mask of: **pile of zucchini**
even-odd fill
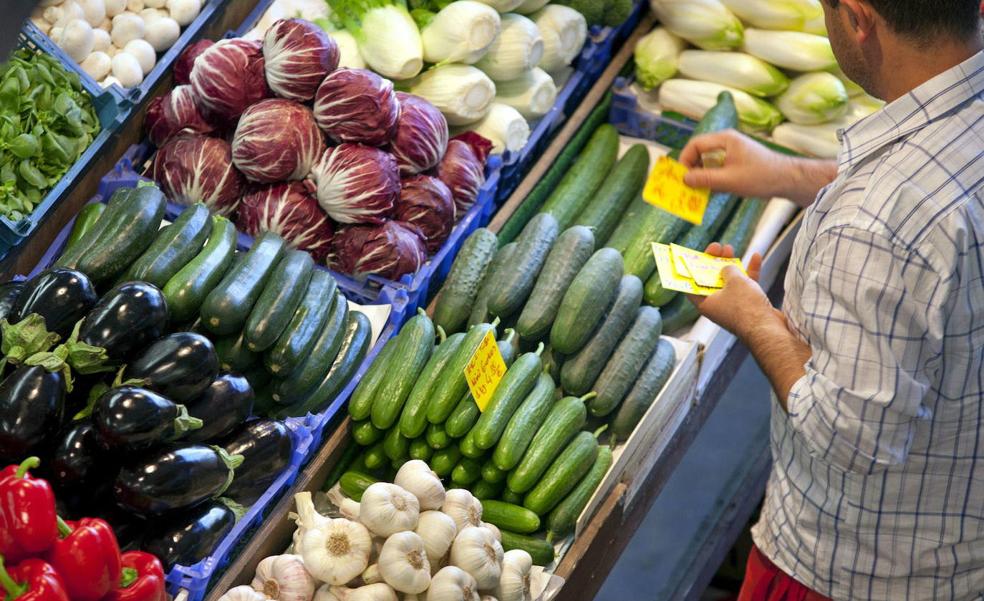
[[[208,336],[214,343],[223,369],[244,374],[257,392],[256,413],[278,419],[322,411],[351,378],[368,352],[371,338],[370,322],[363,313],[349,310],[348,304],[328,270],[316,268],[309,253],[290,248],[280,236],[267,232],[258,237],[247,252],[237,252],[237,230],[227,218],[211,214],[202,203],[188,207],[173,222],[161,228],[165,202],[159,191],[153,186],[119,189],[107,204],[93,203],[82,209],[57,265],[77,269],[88,275],[97,286],[106,287],[121,281],[146,281],[163,290],[173,328],[193,330]]]

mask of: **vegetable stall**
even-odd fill
[[[712,61],[703,38],[751,23],[768,33],[797,24],[766,22],[745,2],[725,2],[736,16],[709,35],[675,2],[498,0],[328,0],[112,2],[46,1],[25,27],[23,47],[0,70],[0,109],[11,113],[0,154],[5,219],[30,223],[5,254],[0,302],[5,378],[0,385],[0,457],[23,477],[45,483],[53,514],[113,530],[112,554],[124,552],[93,600],[127,589],[126,562],[146,561],[168,594],[193,601],[438,598],[591,598],[744,357],[731,336],[700,318],[684,296],[664,286],[650,247],[655,241],[699,250],[719,239],[743,254],[766,253],[763,283],[778,283],[798,221],[789,201],[711,195],[702,225],[693,226],[641,198],[650,167],[663,155],[673,156],[692,134],[755,124],[753,109],[809,127],[862,116],[838,75],[793,79],[762,60],[767,43]],[[660,84],[658,103],[628,105],[624,98]],[[765,142],[794,145],[779,129],[754,128]],[[51,104],[57,117],[20,102],[21,93]],[[57,540],[17,556],[41,556]]]

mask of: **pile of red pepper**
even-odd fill
[[[39,458],[31,457],[19,465],[12,465],[0,471],[0,600],[13,601],[166,601],[163,566],[154,555],[138,551],[121,552],[111,526],[101,519],[85,518],[75,522],[62,520],[56,513],[54,492],[46,480],[31,477],[28,472],[40,464]]]

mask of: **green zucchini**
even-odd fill
[[[470,490],[475,498],[481,501],[492,499],[496,499],[501,493],[504,486],[504,483],[491,483],[483,479],[480,479],[473,483]]]
[[[481,449],[492,449],[498,442],[510,419],[536,385],[543,368],[540,356],[543,349],[542,343],[537,351],[521,355],[507,371],[500,381],[486,407],[473,429],[476,445]]]
[[[244,257],[207,296],[201,308],[201,316],[205,327],[215,334],[226,335],[241,330],[281,255],[285,245],[283,239],[278,235],[268,232],[258,238]]]
[[[425,436],[427,442],[432,449],[439,450],[446,448],[452,444],[452,440],[451,438],[444,429],[443,425],[437,424],[429,424]]]
[[[128,280],[146,281],[162,288],[177,272],[194,258],[204,245],[209,235],[212,219],[207,208],[199,203],[185,209],[173,223],[160,230],[153,242],[129,268],[124,277]]]
[[[676,360],[675,351],[671,342],[665,339],[661,339],[652,355],[623,401],[612,424],[612,432],[617,442],[626,441],[668,380],[673,370]]]
[[[451,479],[454,484],[462,487],[466,487],[480,480],[481,472],[481,464],[471,458],[463,457],[452,470]]]
[[[617,163],[600,188],[581,213],[576,217],[575,223],[593,228],[597,240],[607,240],[615,229],[632,200],[641,193],[649,172],[649,154],[645,145],[635,143]]]
[[[452,446],[434,452],[430,460],[430,467],[439,477],[443,478],[450,477],[455,467],[461,459],[461,452],[456,446]]]
[[[106,208],[106,204],[99,202],[90,202],[83,207],[74,221],[73,225],[65,245],[64,252],[69,252],[86,234],[95,225]]]
[[[336,291],[336,298],[327,321],[306,358],[290,373],[278,378],[272,393],[274,400],[283,405],[289,405],[297,402],[317,385],[340,353],[347,327],[353,325],[347,303],[341,293]]]
[[[361,379],[354,391],[348,403],[349,415],[356,420],[364,420],[370,417],[375,394],[386,375],[386,369],[394,356],[398,336],[387,341]]]
[[[519,311],[527,300],[550,250],[558,236],[559,228],[557,220],[551,214],[543,213],[531,219],[517,241],[517,246],[510,261],[511,265],[497,270],[490,282],[491,290],[488,299],[488,309],[491,314],[504,319]]]
[[[93,241],[92,245],[82,254],[78,262],[78,270],[86,274],[96,284],[108,282],[125,271],[150,245],[158,233],[166,205],[166,199],[159,189],[154,186],[146,186],[135,189],[130,197],[128,209],[119,214],[120,220],[113,228],[104,231],[101,238]]]
[[[324,270],[315,269],[301,301],[284,331],[269,350],[264,355],[264,365],[274,376],[289,373],[300,363],[310,350],[329,317],[331,309],[338,298],[335,294],[337,283],[330,273]]]
[[[641,194],[633,199],[626,210],[612,233],[606,241],[599,240],[599,244],[616,249],[624,255],[635,237],[642,227],[653,206],[644,200]]]
[[[474,459],[478,459],[484,455],[485,451],[476,445],[474,431],[472,430],[462,439],[458,446],[462,454],[466,457]]]
[[[356,443],[362,446],[369,446],[382,439],[384,432],[373,426],[370,420],[365,420],[352,423],[352,436]]]
[[[131,207],[131,198],[136,188],[119,188],[114,192],[101,215],[91,227],[74,243],[66,247],[55,263],[56,266],[77,269],[79,260],[86,251],[96,242],[101,240],[126,220],[126,216]]]
[[[445,332],[449,334],[464,330],[483,281],[496,253],[498,246],[496,235],[486,228],[479,228],[465,241],[437,298],[434,310],[434,323],[444,328]]]
[[[544,353],[542,357],[544,368],[544,372],[550,376],[554,382],[558,382],[560,378],[560,374],[562,367],[568,357],[550,346]]]
[[[589,404],[590,413],[595,416],[605,416],[611,413],[619,406],[659,343],[662,330],[662,321],[660,311],[654,307],[643,306],[639,311],[635,321],[606,364],[595,384],[594,388],[597,395]]]
[[[547,521],[548,537],[552,540],[561,539],[574,532],[577,521],[583,511],[610,468],[613,462],[612,448],[602,445],[599,450],[593,465],[586,475],[578,482],[576,487],[550,512]]]
[[[206,297],[223,277],[234,258],[236,241],[236,228],[227,218],[215,216],[212,221],[212,225],[208,241],[195,258],[176,273],[166,284],[163,289],[171,321],[175,323],[184,323],[198,315],[200,307]]]
[[[410,441],[409,452],[410,458],[413,459],[425,461],[429,461],[433,454],[433,450],[424,438],[418,438]]]
[[[607,360],[615,350],[635,319],[641,304],[643,293],[643,286],[639,279],[633,275],[625,275],[620,279],[616,298],[599,328],[581,350],[566,359],[561,369],[560,382],[564,392],[573,395],[582,395],[590,391]]]
[[[733,246],[735,257],[742,257],[747,250],[759,220],[766,207],[766,201],[756,198],[746,198],[741,201],[720,236],[719,241],[723,244]]]
[[[417,438],[424,433],[428,424],[427,415],[428,406],[434,389],[441,380],[441,373],[448,362],[454,359],[466,336],[466,333],[457,333],[450,336],[435,349],[413,387],[401,413],[399,425],[402,434],[409,438]],[[444,329],[438,328],[440,333]]]
[[[594,392],[582,397],[565,397],[555,403],[547,417],[537,431],[518,465],[509,475],[507,482],[508,488],[516,493],[524,493],[532,489],[560,452],[585,424],[587,417],[585,402],[594,396]]]
[[[496,274],[501,269],[511,269],[512,259],[518,244],[513,242],[499,249],[488,269],[487,274],[480,288],[468,320],[468,327],[489,322],[493,319],[488,310],[488,298],[493,288],[493,282],[497,279]]]
[[[504,483],[507,476],[507,472],[498,468],[493,462],[486,462],[482,467],[481,475],[483,480],[495,484]]]
[[[371,413],[371,418],[376,426],[382,429],[387,429],[393,426],[399,418],[404,405],[409,395],[427,363],[433,350],[436,335],[433,322],[421,308],[418,315],[411,318],[403,327],[396,343],[393,358],[387,365],[386,373],[374,395]]]
[[[491,331],[494,335],[497,322],[491,324],[478,324],[469,330],[459,348],[454,352],[452,357],[442,368],[431,393],[426,412],[427,420],[431,423],[439,424],[444,423],[468,388],[467,381],[464,372],[466,366],[484,338]]]
[[[672,334],[680,330],[693,324],[700,316],[696,306],[686,295],[678,295],[668,304],[660,309],[663,321],[663,328],[668,334]]]
[[[540,373],[534,387],[511,416],[492,456],[492,463],[500,470],[509,471],[518,465],[538,430],[547,418],[554,404],[554,381],[547,373]]]
[[[611,170],[617,158],[619,138],[618,132],[613,125],[605,124],[596,129],[585,149],[543,206],[541,213],[552,214],[562,229],[569,227],[594,196]]]
[[[522,506],[539,515],[546,515],[565,497],[590,470],[598,455],[599,445],[595,434],[588,432],[580,432],[554,461],[534,488],[528,492]]]
[[[244,372],[258,363],[259,357],[256,353],[251,352],[246,346],[245,340],[242,334],[229,336],[213,338],[213,343],[220,362],[220,368],[225,371]]]
[[[565,293],[580,270],[591,257],[595,247],[595,237],[589,228],[582,226],[574,226],[561,233],[549,253],[527,301],[518,319],[516,329],[524,341],[539,341],[547,336],[559,309]]]
[[[271,348],[285,331],[302,300],[308,287],[314,271],[314,262],[309,253],[298,250],[290,250],[284,254],[268,278],[260,295],[250,313],[243,330],[250,350],[261,353]]]
[[[392,461],[406,461],[409,457],[409,439],[403,437],[398,428],[391,428],[385,435],[383,439],[383,448],[388,458]]]
[[[620,281],[623,275],[622,256],[612,248],[602,248],[591,257],[574,279],[564,296],[550,332],[550,344],[558,351],[565,354],[572,354],[583,348],[604,320],[605,314],[616,298]]]
[[[348,497],[360,503],[363,494],[368,487],[378,482],[378,480],[367,474],[353,471],[344,472],[339,480],[340,490]]]
[[[505,530],[501,530],[502,545],[503,549],[507,551],[515,549],[523,550],[530,554],[534,564],[538,566],[548,566],[554,561],[555,555],[554,549],[552,545],[543,539],[535,537],[512,532]]]
[[[540,517],[535,513],[524,507],[501,501],[493,500],[482,500],[482,520],[498,527],[515,533],[528,534],[533,533],[539,530],[541,523]]]

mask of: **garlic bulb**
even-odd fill
[[[267,601],[267,597],[262,593],[256,590],[252,586],[242,585],[233,588],[229,590],[219,598],[219,601]]]
[[[481,522],[480,526],[485,528],[492,532],[493,536],[501,543],[502,537],[501,532],[499,528],[493,524],[485,522]]]
[[[296,494],[294,498],[297,514],[289,514],[289,517],[294,520],[298,527],[299,534],[295,531],[294,540],[296,546],[298,544],[304,530],[325,527],[331,523],[331,518],[323,515],[318,512],[314,505],[312,493],[308,491],[304,491]]]
[[[412,460],[403,464],[395,476],[394,483],[412,494],[418,499],[421,510],[433,510],[440,509],[445,500],[445,490],[439,478],[423,460]]]
[[[251,585],[255,590],[261,592],[265,597],[274,601],[311,601],[317,584],[305,568],[302,558],[296,555],[279,555],[265,558],[258,564],[255,575]]]
[[[309,572],[321,581],[337,585],[345,584],[361,574],[369,564],[369,557],[372,541],[368,530],[363,525],[344,518],[332,520],[328,525],[304,530],[300,551]]]
[[[498,585],[501,572],[503,549],[490,530],[479,527],[465,527],[457,535],[451,549],[451,564],[464,570],[473,576],[477,582],[481,590],[492,590]]]
[[[319,587],[314,596],[313,601],[343,601],[339,596],[335,594],[337,588],[329,584],[325,584]]]
[[[432,578],[430,587],[427,593],[427,601],[479,601],[478,584],[473,576],[456,566],[448,566],[443,568]]]
[[[387,483],[378,482],[368,487],[364,493],[360,505],[360,521],[376,535],[388,537],[398,532],[416,529],[419,517],[419,503],[416,497],[399,486]]]
[[[423,541],[428,558],[432,564],[444,557],[449,550],[457,533],[457,527],[453,519],[448,515],[439,511],[426,511],[420,514],[418,525],[415,531]]]
[[[361,578],[364,584],[374,584],[384,581],[380,572],[378,563],[370,565],[362,574]]]
[[[492,595],[484,594],[480,597],[480,601],[498,601],[498,599]]]
[[[355,589],[337,588],[332,589],[333,593],[339,601],[398,601],[397,595],[390,586],[384,583],[377,583],[364,586]]]
[[[444,503],[441,508],[442,512],[451,516],[454,521],[459,532],[467,526],[477,526],[481,525],[482,510],[482,504],[469,491],[462,489],[454,489],[447,491]]]
[[[530,579],[533,562],[529,553],[519,549],[514,549],[503,553],[502,569],[498,585],[495,591],[496,597],[501,601],[532,601]]]
[[[380,573],[386,583],[396,590],[405,593],[415,594],[424,592],[430,584],[430,567],[422,538],[413,532],[399,532],[389,537],[384,544],[380,555],[378,564]]]

